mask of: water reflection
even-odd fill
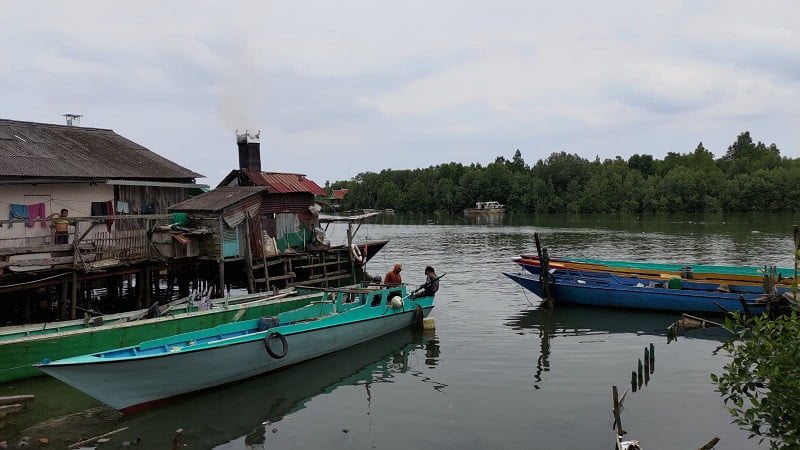
[[[288,415],[303,409],[317,395],[330,393],[343,386],[364,386],[369,409],[371,398],[370,386],[376,383],[392,383],[399,374],[407,373],[431,384],[433,389],[441,390],[445,385],[423,376],[423,372],[415,369],[409,363],[411,356],[423,351],[425,364],[430,367],[438,365],[441,350],[434,334],[426,334],[407,328],[273,374],[179,398],[143,411],[119,417],[118,413],[106,407],[98,408],[113,413],[103,421],[102,429],[96,428],[98,435],[110,429],[129,427],[118,439],[132,441],[139,437],[149,445],[161,447],[172,441],[176,429],[183,428],[182,443],[195,448],[210,448],[242,437],[248,448],[262,448],[267,438],[273,431],[272,426]],[[51,428],[49,432],[51,436],[59,433]],[[61,416],[47,422],[59,422]],[[71,415],[87,413],[88,409]],[[25,431],[37,428],[39,424]],[[51,439],[52,444],[59,444]]]
[[[190,445],[196,448],[208,448],[245,436],[245,441],[254,448],[260,448],[274,424],[290,414],[301,410],[315,396],[332,392],[342,386],[363,385],[369,406],[371,398],[370,386],[375,383],[392,383],[398,374],[410,372],[409,357],[414,353],[424,349],[427,365],[436,365],[439,357],[439,347],[431,337],[426,337],[410,329],[405,329],[277,373],[181,400],[155,410],[124,418],[120,425],[126,425],[134,429],[144,430],[160,442],[166,442],[176,428],[184,428],[186,434],[192,436]],[[216,411],[226,411],[225,415],[209,414],[209,406]]]
[[[607,308],[595,308],[576,305],[560,305],[552,309],[536,309],[525,311],[510,317],[506,325],[522,334],[530,330],[535,330],[540,338],[540,346],[539,355],[534,374],[534,389],[540,390],[544,372],[550,371],[551,340],[556,338],[573,337],[583,338],[578,343],[587,343],[596,341],[599,336],[620,333],[648,336],[661,336],[667,344],[677,339],[671,336],[667,328],[681,316],[669,313],[658,313],[618,310]],[[724,342],[730,338],[730,333],[717,327],[686,331],[681,338],[696,339],[709,339]],[[646,366],[636,371],[635,359],[633,367],[634,383],[639,388],[647,384],[655,369],[655,362],[650,349],[645,349]]]

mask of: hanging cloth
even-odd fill
[[[117,201],[116,208],[116,212],[119,213],[126,214],[130,212],[130,207],[129,203],[121,201]]]
[[[9,220],[20,219],[29,217],[28,209],[27,205],[14,204],[10,204]],[[13,227],[13,223],[9,223],[9,228]]]
[[[107,202],[106,201],[107,205],[108,215],[113,216],[115,215],[114,202],[115,201],[111,200]],[[115,219],[111,218],[107,220],[107,231],[110,232],[112,231],[112,226],[114,222]]]
[[[114,208],[113,201],[104,201],[102,202],[91,202],[91,216],[114,216]],[[111,219],[107,219],[107,230],[110,232],[115,219]]]
[[[30,219],[35,219],[37,218],[46,219],[46,208],[44,203],[39,203],[37,204],[27,205],[28,210]],[[25,223],[27,227],[32,227],[36,224],[33,221]],[[45,221],[40,221],[41,227],[46,227],[47,225]]]

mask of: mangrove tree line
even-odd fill
[[[564,152],[554,153],[532,165],[525,162],[519,149],[510,160],[500,156],[486,166],[474,163],[467,166],[453,162],[425,168],[409,170],[385,169],[379,173],[365,172],[347,181],[338,181],[327,187],[334,189],[350,189],[343,202],[343,209],[390,208],[402,212],[457,212],[474,205],[476,201],[495,200],[507,205],[509,210],[528,213],[587,212],[779,212],[800,210],[800,159],[782,157],[775,144],[754,143],[749,132],[742,132],[719,159],[700,143],[691,153],[670,152],[661,160],[647,154],[635,154],[626,160],[622,158],[589,160],[578,155]]]

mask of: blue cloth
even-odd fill
[[[29,214],[27,205],[14,204],[10,204],[9,220],[28,218]],[[11,223],[9,223],[9,229],[14,225]]]

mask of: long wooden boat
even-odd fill
[[[645,277],[665,278],[680,277],[722,283],[751,284],[763,284],[764,268],[749,266],[695,265],[683,264],[653,263],[574,258],[551,258],[549,262],[549,268],[604,272],[622,275],[631,275]],[[535,255],[524,254],[513,260],[532,274],[537,274],[541,272],[539,258]],[[794,269],[778,268],[776,273],[777,279],[776,284],[780,285],[791,286],[794,275]]]
[[[178,305],[164,312],[160,317],[131,320],[141,316],[142,311],[103,316],[101,321],[95,319],[12,327],[0,330],[0,383],[42,375],[44,374],[33,365],[45,359],[60,359],[83,354],[87,352],[98,352],[144,341],[212,327],[232,322],[251,319],[295,309],[321,298],[322,291],[298,288],[275,295],[261,294],[251,294],[220,300],[210,304],[210,309],[198,310],[197,302],[187,302],[184,306]]]
[[[721,313],[725,311],[744,311],[743,300],[751,313],[759,314],[765,311],[766,303],[761,300],[763,294],[750,292],[746,289],[726,292],[710,289],[715,285],[707,283],[696,283],[680,280],[679,286],[667,280],[661,282],[644,278],[624,277],[602,272],[581,272],[554,270],[550,275],[550,292],[556,302],[595,306],[648,310],[688,312]],[[543,297],[543,284],[538,274],[503,272],[506,276],[540,297]]]
[[[138,345],[42,363],[37,366],[44,372],[119,410],[129,410],[171,397],[244,379],[270,372],[357,344],[408,326],[427,315],[433,307],[433,297],[415,298],[406,292],[405,286],[364,285],[326,290],[322,299],[301,308],[280,313],[275,316],[222,325],[212,328],[143,342]]]

